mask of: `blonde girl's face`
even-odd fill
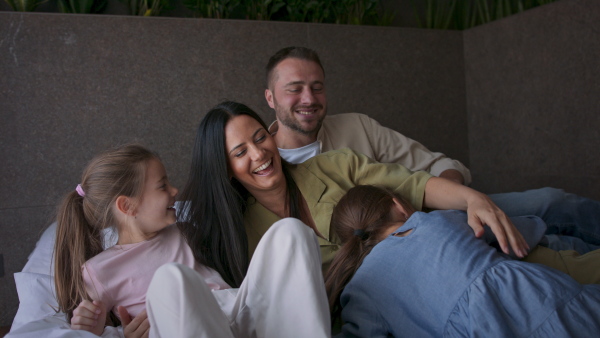
[[[131,230],[133,236],[135,232],[138,232],[135,237],[141,236],[144,240],[151,238],[164,228],[176,222],[176,212],[174,208],[175,200],[178,190],[169,183],[165,168],[159,159],[150,159],[147,164],[145,181],[142,196],[137,200],[137,204],[133,212],[134,217],[132,221],[136,228]]]

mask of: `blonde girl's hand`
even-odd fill
[[[502,210],[495,205],[488,196],[480,193],[475,193],[467,199],[467,205],[468,223],[474,231],[476,236],[479,237],[483,235],[483,225],[489,226],[496,237],[501,248],[504,253],[509,254],[509,244],[516,256],[523,258],[528,254],[529,247],[522,235],[514,226],[511,221]]]
[[[149,336],[150,326],[146,310],[144,310],[137,315],[137,316],[132,319],[125,307],[119,305],[117,309],[118,310],[121,321],[123,328],[123,333],[126,338],[146,338]]]
[[[99,336],[103,333],[107,314],[104,305],[101,301],[95,301],[83,300],[73,312],[73,317],[71,320],[71,328],[74,330],[83,330],[88,331]]]

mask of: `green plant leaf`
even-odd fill
[[[43,1],[35,0],[5,0],[14,11],[27,12],[32,12],[41,4],[45,3],[48,0],[41,0]]]

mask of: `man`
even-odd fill
[[[443,154],[432,152],[419,143],[393,130],[384,127],[368,116],[356,113],[327,116],[327,105],[324,69],[316,52],[305,47],[287,47],[279,51],[271,57],[266,67],[268,87],[265,91],[265,97],[269,105],[276,112],[276,121],[271,124],[269,131],[274,137],[283,158],[292,163],[299,163],[322,152],[347,147],[364,154],[380,162],[399,163],[412,170],[425,170],[434,175],[468,185],[471,181],[470,171],[459,161],[448,158]],[[528,191],[488,195],[508,216],[536,215],[542,218],[548,226],[547,236],[552,249],[574,249],[582,254],[598,248],[600,244],[600,202],[588,199],[553,188],[543,188]],[[555,234],[572,236],[559,239]]]

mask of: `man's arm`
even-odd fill
[[[358,114],[363,125],[370,138],[372,147],[377,161],[385,163],[396,163],[401,164],[413,171],[424,170],[435,176],[450,179],[462,184],[467,185],[471,184],[471,175],[469,169],[459,161],[446,157],[443,153],[433,152],[428,149],[420,143],[403,135],[395,130],[385,127],[380,124],[375,120],[365,115]]]

